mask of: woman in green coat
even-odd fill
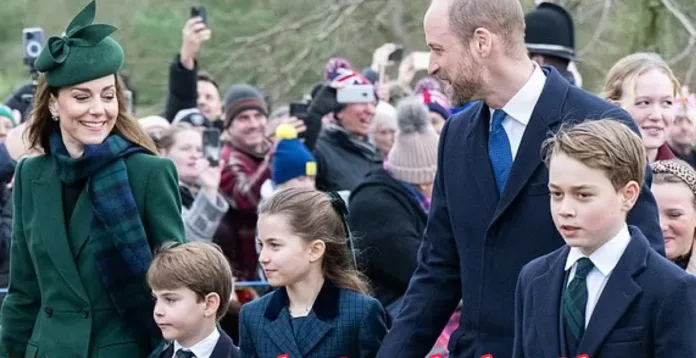
[[[116,29],[108,25],[94,25],[95,4],[91,3],[69,25],[63,37],[51,37],[36,62],[36,67],[42,74],[39,80],[28,140],[34,148],[40,148],[44,154],[22,160],[17,166],[14,187],[14,212],[10,262],[9,290],[1,311],[0,357],[79,357],[118,358],[147,356],[163,338],[152,316],[153,302],[144,278],[154,250],[165,241],[184,241],[184,235],[175,167],[171,161],[156,157],[153,143],[126,111],[122,84],[116,76],[123,63],[123,50],[109,35]]]

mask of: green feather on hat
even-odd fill
[[[43,73],[46,81],[50,87],[63,87],[81,83],[118,73],[122,67],[124,60],[124,53],[122,48],[110,35],[118,29],[114,26],[103,24],[93,24],[96,12],[96,3],[92,0],[71,22],[68,26],[63,37],[54,36],[50,37],[35,63],[37,70]]]

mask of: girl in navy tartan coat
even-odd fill
[[[240,348],[242,357],[275,358],[304,358],[375,357],[386,331],[385,312],[377,300],[367,295],[368,288],[357,271],[351,252],[352,246],[346,221],[347,210],[344,201],[335,193],[326,194],[312,189],[290,188],[277,193],[259,206],[258,235],[260,250],[259,261],[271,286],[279,288],[257,300],[242,306],[240,317]]]

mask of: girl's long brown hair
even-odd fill
[[[49,107],[51,95],[58,97],[59,88],[51,87],[45,82],[43,75],[40,75],[35,95],[34,106],[30,116],[30,122],[28,126],[28,138],[31,149],[42,151],[47,154],[50,153],[49,139],[52,131],[58,129],[59,123],[53,120]],[[125,140],[142,147],[146,149],[153,154],[157,153],[155,145],[151,138],[142,129],[136,120],[128,113],[124,92],[124,85],[121,79],[115,74],[116,78],[116,82],[115,86],[118,103],[118,115],[112,133],[121,135]]]
[[[295,234],[308,243],[314,240],[321,240],[325,242],[326,247],[322,263],[322,268],[325,280],[337,286],[365,294],[371,294],[369,286],[361,273],[355,268],[352,254],[348,245],[348,235],[340,215],[334,208],[328,195],[317,190],[305,188],[288,188],[279,192],[259,205],[259,215],[285,215]]]

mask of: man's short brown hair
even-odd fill
[[[449,16],[450,27],[465,44],[469,42],[473,36],[476,29],[482,27],[501,37],[507,49],[512,53],[520,52],[527,53],[524,39],[525,33],[525,27],[524,12],[519,0],[449,0],[451,5]]]
[[[563,153],[591,168],[603,170],[617,191],[631,181],[636,181],[641,187],[645,181],[646,162],[647,158],[641,138],[627,126],[616,120],[607,119],[589,120],[573,126],[564,126],[554,135],[543,143],[542,148],[545,153],[544,161],[548,167],[554,154]]]
[[[227,311],[233,288],[233,280],[232,271],[229,263],[219,247],[214,244],[197,241],[182,244],[173,242],[165,243],[158,251],[149,268],[147,275],[148,283],[153,290],[174,290],[182,288],[188,288],[195,292],[200,303],[209,293],[217,293],[220,297],[220,306],[217,311],[217,320],[221,319]]]
[[[209,83],[213,84],[215,88],[219,90],[219,87],[217,82],[213,76],[209,73],[204,71],[201,71],[197,73],[197,81],[209,82]]]

